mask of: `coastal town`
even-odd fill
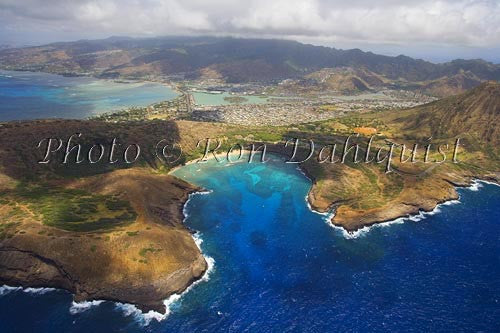
[[[497,1],[476,0],[427,2],[302,0],[292,1],[120,1],[2,0],[0,8],[0,256],[0,333],[107,332],[326,332],[500,332],[500,189],[500,69]]]
[[[230,123],[228,124],[279,126],[306,123],[331,119],[347,115],[351,112],[360,112],[381,111],[391,109],[406,109],[434,101],[436,98],[427,95],[401,90],[384,90],[365,93],[339,94],[303,95],[278,94],[268,95],[269,86],[248,85],[223,85],[211,86],[204,82],[196,84],[184,81],[179,83],[168,82],[179,94],[176,98],[143,107],[131,107],[127,109],[101,114],[93,118],[112,122],[127,121],[136,121],[150,119],[184,119],[200,121]]]

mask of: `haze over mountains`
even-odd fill
[[[149,76],[176,75],[190,79],[208,77],[217,78],[229,83],[259,82],[274,83],[287,79],[308,80],[310,85],[315,86],[333,76],[333,82],[342,81],[341,88],[345,85],[359,91],[387,86],[414,89],[441,97],[461,92],[474,87],[487,80],[500,80],[500,65],[480,60],[455,60],[447,63],[437,64],[404,56],[390,57],[362,51],[358,49],[344,50],[320,46],[315,46],[287,40],[219,38],[215,37],[165,37],[137,39],[122,37],[113,37],[102,40],[85,40],[50,44],[43,46],[0,50],[0,68],[44,71],[68,74],[90,74],[106,78],[129,77],[141,78]]]

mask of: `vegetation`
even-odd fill
[[[21,206],[25,207],[37,217],[46,225],[69,231],[89,232],[90,231],[105,230],[124,225],[135,221],[137,215],[128,202],[120,199],[114,196],[98,195],[92,194],[81,190],[52,187],[46,184],[37,185],[24,183],[21,183],[12,190],[2,193],[2,199],[7,200]],[[20,207],[11,210],[8,216],[14,216],[19,213]]]
[[[200,76],[203,68],[209,67],[227,82],[261,82],[300,77],[309,82],[316,77],[307,74],[318,70],[319,79],[330,74],[324,85],[342,91],[346,89],[355,90],[365,90],[369,87],[398,85],[404,82],[408,88],[422,81],[431,81],[424,88],[431,91],[443,91],[443,87],[455,87],[457,78],[465,81],[481,79],[499,79],[498,65],[479,60],[456,60],[447,63],[437,64],[401,56],[396,57],[384,56],[358,50],[343,50],[307,45],[291,41],[278,40],[199,37],[167,38],[163,37],[156,39],[139,39],[125,43],[113,40],[95,40],[81,41],[28,48],[7,49],[0,52],[0,64],[3,68],[53,72],[71,74],[91,74],[106,78],[129,77],[127,78],[154,77],[176,74],[187,74]],[[115,57],[118,51],[123,57]],[[124,64],[123,59],[129,59]],[[350,69],[344,70],[347,65]]]
[[[224,97],[224,100],[230,103],[235,104],[239,104],[243,103],[247,101],[247,99],[241,96],[226,96],[228,97]]]
[[[20,222],[16,222],[8,221],[9,222],[0,223],[0,240],[7,238],[11,238],[14,234],[16,230],[16,226],[17,227],[22,224]]]
[[[152,246],[148,248],[143,248],[139,251],[139,255],[143,257],[146,257],[147,253],[154,253],[162,251],[162,249],[157,249]]]

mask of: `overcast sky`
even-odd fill
[[[86,0],[0,0],[0,43],[22,45],[81,39],[105,38],[113,35],[126,36],[152,36],[192,34],[229,35],[247,37],[272,37],[292,39],[319,45],[333,46],[339,48],[360,48],[367,51],[392,55],[404,54],[436,61],[441,61],[457,58],[481,58],[500,63],[500,0],[452,0],[438,1],[416,0],[397,1],[393,0],[248,0],[244,1],[226,0],[112,0],[91,1]]]

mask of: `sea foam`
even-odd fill
[[[418,222],[424,219],[428,216],[431,216],[441,212],[440,206],[451,205],[460,203],[460,200],[450,200],[443,203],[437,205],[433,210],[428,212],[424,211],[419,211],[418,214],[411,215],[397,218],[393,220],[388,221],[374,224],[369,226],[366,226],[355,231],[348,231],[342,227],[336,226],[331,223],[331,219],[325,220],[329,225],[338,230],[340,230],[345,238],[350,239],[358,238],[358,237],[366,235],[369,231],[375,228],[383,228],[388,227],[392,225],[405,223],[406,221]]]
[[[203,191],[199,191],[191,193],[188,196],[188,198],[183,207],[183,214],[184,218],[183,219],[183,223],[186,221],[189,216],[189,213],[187,209],[187,206],[194,196],[199,195],[207,195],[212,193],[214,191],[210,190],[201,190]]]
[[[131,316],[140,324],[144,326],[149,325],[152,320],[161,321],[166,319],[172,311],[174,305],[186,294],[201,282],[205,282],[209,280],[210,276],[215,269],[215,260],[211,257],[204,254],[201,247],[203,240],[200,233],[196,232],[193,236],[195,243],[207,262],[207,269],[201,278],[194,282],[189,286],[180,294],[174,294],[162,302],[165,304],[165,313],[161,313],[156,311],[150,310],[149,312],[145,313],[132,304],[122,303],[116,303],[116,308],[121,311],[122,311],[125,316]],[[205,191],[200,191],[189,194],[188,199],[184,205],[183,210],[184,217],[183,221],[184,223],[189,216],[187,206],[192,198],[197,195],[206,195],[212,193],[212,191],[203,190]]]
[[[156,311],[151,310],[146,313],[143,312],[133,304],[121,303],[116,303],[116,308],[121,311],[122,311],[125,316],[131,316],[140,324],[144,326],[149,325],[152,320],[161,321],[166,319],[172,311],[174,305],[187,293],[198,284],[202,282],[208,281],[211,274],[215,268],[215,260],[207,255],[203,255],[207,263],[207,269],[202,277],[198,280],[194,282],[180,294],[174,294],[162,302],[165,306],[165,313],[161,313]],[[202,240],[198,232],[193,235],[196,244],[201,251]]]
[[[207,263],[207,269],[201,278],[193,283],[180,294],[173,294],[163,302],[165,306],[165,313],[160,313],[152,310],[145,313],[132,304],[122,303],[116,302],[116,308],[123,312],[124,316],[133,316],[136,321],[143,325],[148,325],[153,319],[159,321],[166,319],[171,312],[172,306],[194,287],[200,283],[208,280],[215,267],[215,261],[213,258],[203,254],[201,247],[203,241],[200,233],[196,232],[193,236],[194,242],[202,253]],[[0,287],[0,296],[6,295],[12,292],[22,291],[23,292],[38,295],[42,295],[58,289],[52,288],[24,288],[4,285]],[[84,312],[105,302],[104,300],[91,300],[93,301],[72,302],[68,312],[74,315]],[[188,211],[186,207],[194,195],[204,195],[212,193],[212,191],[198,191],[190,194],[188,199],[183,207],[184,223],[189,215]]]
[[[2,296],[8,294],[12,292],[20,291],[34,295],[41,295],[45,294],[49,292],[56,291],[56,289],[54,288],[36,288],[30,287],[26,288],[20,287],[15,287],[4,285],[0,287],[0,296]]]
[[[482,189],[483,185],[480,181],[474,180],[472,184],[469,187],[465,187],[468,189],[472,191],[478,191],[481,187]]]
[[[19,291],[22,290],[22,287],[13,287],[5,285],[4,285],[0,287],[0,296],[2,296],[10,293],[15,291]]]
[[[329,212],[319,212],[313,209],[310,204],[306,195],[306,202],[310,210],[323,217],[323,221],[329,226],[341,232],[343,236],[347,239],[353,239],[367,234],[371,229],[376,228],[382,228],[390,226],[396,224],[401,224],[407,221],[411,221],[416,222],[420,221],[426,218],[426,216],[431,216],[436,214],[440,212],[440,206],[446,206],[460,203],[460,200],[449,200],[438,205],[431,211],[427,212],[421,211],[417,214],[401,217],[389,221],[378,223],[368,226],[366,226],[355,231],[348,231],[343,227],[334,225],[331,221],[335,214],[335,210],[333,209]]]
[[[52,288],[32,288],[31,287],[23,289],[23,292],[32,294],[37,295],[43,295],[50,292],[56,291],[58,289]]]
[[[69,309],[69,312],[74,315],[88,310],[93,307],[97,306],[104,302],[103,300],[91,300],[93,301],[89,301],[77,302],[73,301],[72,304]]]
[[[417,214],[401,217],[390,221],[374,224],[370,226],[366,226],[355,231],[354,232],[348,231],[342,227],[332,224],[331,220],[335,215],[334,211],[323,213],[315,211],[311,206],[306,195],[306,202],[310,210],[316,213],[323,216],[323,220],[331,227],[342,232],[343,236],[348,239],[353,239],[367,234],[372,228],[382,228],[390,226],[394,224],[400,224],[409,221],[417,222],[422,220],[429,216],[431,216],[441,212],[440,207],[452,205],[460,203],[460,199],[449,200],[437,205],[432,211],[427,212],[421,211]],[[464,188],[473,191],[479,191],[483,186],[483,184],[488,184],[498,186],[500,185],[496,183],[483,180],[475,179],[470,186]]]
[[[477,191],[484,186],[482,185],[484,184],[492,185],[496,186],[500,186],[500,184],[498,184],[494,182],[484,180],[476,179],[475,179],[469,187],[467,187],[465,188],[473,191]]]

